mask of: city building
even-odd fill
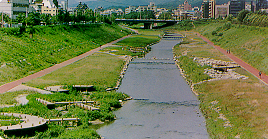
[[[53,16],[55,16],[57,13],[57,8],[56,7],[52,8],[46,7],[47,6],[42,6],[41,9],[41,13],[43,14],[47,14]]]
[[[43,6],[41,8],[41,13],[44,14],[48,14],[52,16],[58,15],[57,14],[57,9],[55,5],[52,0],[43,0]]]
[[[230,3],[229,10],[229,14],[231,14],[236,17],[241,10],[245,9],[245,0],[231,0]]]
[[[146,6],[140,6],[137,8],[134,6],[129,6],[129,7],[125,9],[125,14],[128,14],[132,12],[136,12],[149,11],[153,11],[155,14],[157,11],[157,6],[152,2],[150,2],[150,4]]]
[[[194,11],[200,11],[199,7],[195,6],[195,7],[191,9]]]
[[[59,9],[62,10],[67,10],[68,9],[67,2],[68,1],[60,1],[62,2],[57,5],[59,5]]]
[[[155,16],[158,20],[158,18],[162,13],[168,12],[169,11],[165,8],[157,8],[157,12],[156,12]]]
[[[215,18],[215,10],[216,0],[204,0],[202,4],[202,10],[203,14],[202,17],[205,18]]]
[[[187,0],[185,0],[184,3],[178,6],[178,10],[181,11],[185,11],[192,10],[192,8],[191,4],[189,4]]]
[[[150,11],[157,12],[157,6],[154,4],[156,3],[150,2],[150,6],[149,4],[147,10]]]
[[[219,18],[220,17],[224,18],[228,16],[229,14],[229,10],[230,2],[226,3],[228,4],[216,5],[215,6],[215,18]]]
[[[266,0],[256,0],[256,11],[263,9],[268,9],[268,1]]]
[[[19,14],[20,13],[27,13],[27,12],[29,9],[29,0],[0,0],[0,12],[6,13],[10,17],[13,19],[17,19],[16,18]]]
[[[129,7],[125,9],[125,14],[128,14],[132,12],[136,12],[136,7],[134,6],[129,6]]]
[[[116,13],[118,15],[123,15],[124,13],[122,9],[121,8],[117,9],[113,9],[105,10],[99,14],[104,15],[110,15],[114,13]]]
[[[147,10],[148,8],[148,6],[139,6],[136,10],[136,12],[142,12]]]
[[[255,12],[253,11],[256,11],[255,7],[256,9],[255,3],[256,2],[252,1],[250,2],[245,2],[245,10],[251,11]]]

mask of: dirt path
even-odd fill
[[[262,74],[260,79],[259,74],[260,71],[253,67],[237,57],[231,53],[227,53],[227,51],[226,50],[221,48],[220,46],[214,45],[214,43],[210,41],[210,40],[198,33],[197,34],[198,36],[208,43],[208,44],[213,46],[222,53],[224,54],[234,61],[246,70],[258,78],[264,83],[267,85],[268,85],[268,76],[263,73]]]
[[[106,44],[100,47],[94,49],[78,56],[68,60],[61,63],[40,71],[31,75],[28,76],[12,82],[5,84],[1,86],[0,87],[0,93],[2,93],[6,92],[19,85],[26,82],[31,80],[45,75],[51,72],[68,65],[84,58],[100,50],[113,44],[126,38],[132,36],[130,35],[123,37],[119,39]]]

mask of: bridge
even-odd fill
[[[119,22],[130,23],[144,23],[144,28],[147,29],[152,29],[153,25],[153,23],[165,23],[169,25],[173,25],[181,21],[179,20],[170,20],[154,19],[116,19],[115,22]]]

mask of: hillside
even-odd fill
[[[89,0],[91,1],[83,0],[75,0],[73,1],[69,1],[69,6],[72,7],[76,7],[80,1],[83,3],[86,3],[89,7],[89,8],[93,9],[97,7],[103,7],[105,8],[117,6],[127,7],[130,6],[149,5],[150,2],[154,2],[157,6],[158,7],[172,9],[173,9],[179,6],[177,5],[184,4],[182,3],[186,0],[164,0],[166,1],[160,0],[137,0],[133,1],[125,0]],[[196,6],[200,7],[202,4],[203,0],[188,0],[188,1],[192,6]],[[217,0],[217,4],[221,4],[226,3],[231,0]],[[249,2],[251,0],[245,0]]]
[[[34,27],[35,31],[32,38],[30,38],[30,34],[28,32],[21,34],[16,34],[18,29],[13,29],[5,28],[0,31],[0,51],[1,55],[0,60],[0,85],[16,80],[51,66],[57,64],[93,49],[99,46],[117,39],[122,37],[128,34],[130,32],[116,25],[96,24],[91,24],[91,25],[55,26],[38,26]]]

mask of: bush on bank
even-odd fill
[[[210,77],[206,74],[204,74],[204,69],[208,68],[210,66],[201,66],[197,64],[197,63],[193,61],[193,58],[189,58],[188,56],[182,56],[178,58],[179,61],[178,62],[181,69],[182,67],[184,74],[185,72],[187,80],[189,80],[193,83],[198,83],[198,82],[210,79]]]
[[[69,126],[69,122],[64,122],[63,125],[59,125],[56,123],[52,123],[48,124],[48,130],[44,129],[43,132],[40,131],[33,136],[37,138],[65,137],[69,136],[77,138],[81,137],[82,138],[99,138],[99,135],[94,130],[90,129],[89,125],[89,121],[92,121],[98,119],[102,121],[106,120],[110,121],[114,120],[115,116],[111,111],[115,108],[120,108],[121,104],[118,100],[124,100],[129,96],[123,93],[113,92],[93,92],[88,95],[83,95],[78,93],[78,95],[59,93],[53,94],[31,94],[26,97],[29,99],[29,103],[23,106],[21,105],[16,106],[7,108],[0,108],[0,112],[7,112],[22,113],[26,114],[39,116],[47,119],[58,118],[69,118],[74,117],[82,120],[78,123],[78,128],[74,127],[74,129],[70,131],[64,129]],[[39,98],[45,99],[49,101],[64,101],[69,100],[74,101],[74,99],[77,101],[82,100],[86,100],[90,101],[94,100],[96,102],[95,107],[99,107],[101,111],[88,111],[80,108],[73,105],[67,107],[66,112],[62,112],[61,110],[55,109],[47,109],[49,108],[34,99]],[[21,137],[32,136],[32,134],[27,134],[23,135],[12,135],[14,136]],[[56,106],[59,107],[65,108],[65,106]],[[77,135],[75,135],[75,131],[77,131]]]

